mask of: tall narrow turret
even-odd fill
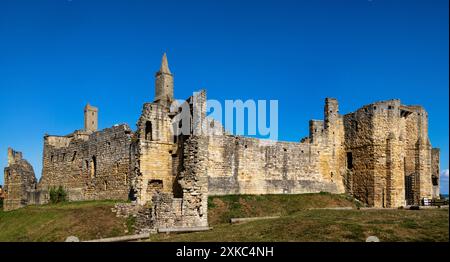
[[[154,101],[163,105],[170,106],[173,100],[173,76],[170,71],[169,68],[166,53],[163,54],[160,70],[156,73],[155,78],[155,99]]]
[[[94,132],[97,131],[98,125],[98,109],[99,108],[91,106],[89,103],[85,106],[84,111],[84,128],[87,132],[88,131]]]

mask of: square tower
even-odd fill
[[[94,132],[97,131],[98,125],[98,109],[99,108],[91,106],[89,103],[85,106],[84,111],[84,128],[87,132],[88,131]]]

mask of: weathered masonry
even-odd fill
[[[12,210],[22,207],[31,203],[35,203],[39,201],[35,199],[37,182],[35,176],[33,168],[30,163],[23,158],[22,153],[9,148],[8,149],[8,166],[4,170],[4,182],[5,184],[3,189],[4,199],[4,205],[3,207],[5,211]]]
[[[132,131],[127,125],[119,125],[96,132],[91,129],[78,130],[67,136],[45,136],[44,141],[43,164],[42,176],[38,186],[40,190],[47,191],[52,187],[57,187],[61,185],[66,189],[69,199],[73,201],[79,200],[122,199],[126,200],[129,194],[130,164],[130,151]]]
[[[346,161],[347,169],[346,178],[348,191],[357,198],[372,206],[381,207],[396,207],[408,204],[420,204],[423,198],[439,197],[439,149],[432,149],[428,134],[428,114],[421,106],[406,106],[401,104],[399,100],[389,100],[364,106],[355,112],[344,116]]]
[[[144,208],[150,204],[148,226],[155,228],[207,226],[207,196],[231,194],[293,194],[319,192],[348,193],[370,206],[379,207],[395,207],[420,203],[425,198],[435,198],[439,196],[439,149],[432,148],[428,136],[428,113],[420,106],[401,105],[400,100],[388,100],[364,106],[354,112],[342,115],[339,111],[338,100],[331,98],[325,98],[324,120],[310,120],[309,125],[309,135],[298,142],[267,141],[254,138],[230,135],[224,132],[220,124],[206,116],[206,91],[202,90],[185,100],[186,107],[174,103],[174,79],[164,53],[160,69],[155,76],[155,100],[144,104],[134,132],[126,123],[98,131],[99,109],[88,104],[84,109],[84,128],[65,136],[45,135],[44,140],[42,177],[37,183],[32,167],[19,152],[8,150],[8,165],[5,169],[4,204],[6,211],[30,204],[40,204],[49,202],[48,192],[51,188],[62,186],[66,191],[70,201],[109,199],[132,200],[135,204]],[[178,116],[186,112],[192,119],[187,133],[177,134],[176,130],[183,128]]]
[[[259,139],[227,135],[211,136],[208,149],[209,155],[208,175],[209,183],[209,193],[214,195],[235,194],[291,194],[323,192],[340,193],[344,192],[344,187],[342,176],[345,172],[345,153],[343,145],[344,133],[342,118],[338,114],[338,107],[336,99],[326,99],[325,121],[311,120],[309,128],[310,132],[309,137],[305,138],[300,142],[269,142]]]

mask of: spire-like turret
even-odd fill
[[[159,72],[162,73],[171,74],[168,64],[166,53],[164,53],[162,59],[160,70]]]
[[[170,71],[169,67],[166,53],[164,53],[162,59],[160,70],[156,73],[155,78],[155,102],[168,106],[172,103],[173,99],[173,76]]]

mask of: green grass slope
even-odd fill
[[[364,241],[368,236],[375,235],[383,242],[402,241],[449,241],[449,216],[448,209],[412,210],[397,210],[393,209],[377,210],[325,210],[321,209],[309,210],[309,208],[336,207],[351,206],[356,207],[356,203],[343,195],[321,194],[307,194],[303,195],[275,195],[253,196],[232,196],[210,197],[209,202],[209,214],[210,224],[213,228],[211,231],[179,234],[160,234],[151,236],[150,241],[222,241],[226,242],[231,241],[253,242],[266,241],[337,242]],[[229,225],[229,218],[235,217],[273,216],[279,214],[279,218],[249,222],[242,224]]]
[[[245,242],[262,241],[364,241],[369,235],[375,235],[382,241],[449,241],[449,216],[448,209],[415,210],[339,210],[309,209],[328,207],[357,207],[358,203],[346,196],[321,193],[319,194],[285,195],[248,195],[218,196],[210,197],[208,202],[209,210],[208,215],[212,231],[181,234],[160,234],[151,236],[150,241],[241,241]],[[73,202],[54,205],[32,206],[9,212],[0,211],[0,241],[63,241],[72,234],[84,240],[125,235],[132,232],[133,219],[117,218],[111,210],[115,203],[114,201],[93,201],[89,202]],[[256,221],[232,225],[228,223],[231,217],[255,217],[257,216],[281,216],[274,219]]]
[[[208,204],[208,217],[210,225],[215,225],[229,222],[230,218],[267,216],[284,216],[292,214],[296,212],[310,208],[339,207],[355,207],[359,204],[351,198],[344,195],[338,195],[326,193],[319,193],[317,194],[278,195],[239,195],[217,196],[209,197]]]
[[[117,218],[111,210],[115,202],[111,201],[90,201],[86,202],[77,202],[63,203],[54,205],[30,206],[20,209],[8,212],[0,211],[0,241],[63,241],[69,236],[74,235],[83,240],[94,239],[104,237],[110,237],[124,235],[129,226],[127,226],[127,219]]]

